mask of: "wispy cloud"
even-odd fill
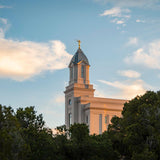
[[[0,9],[5,8],[13,8],[10,6],[0,5]]]
[[[125,58],[125,62],[129,64],[136,64],[143,65],[149,68],[156,69],[160,69],[160,40],[157,40],[141,48],[137,49],[134,53],[129,56]]]
[[[119,7],[116,7],[106,10],[101,14],[99,15],[102,16],[108,16],[113,18],[114,19],[110,21],[113,23],[120,24],[124,24],[130,17],[129,12],[130,14],[130,10],[128,9],[123,9]]]
[[[138,95],[141,95],[145,93],[146,89],[149,89],[149,87],[151,88],[150,86],[146,84],[143,80],[139,79],[140,80],[129,80],[121,82],[119,81],[109,82],[111,81],[99,80],[99,82],[100,82],[116,89],[116,91],[114,95],[113,96],[112,94],[113,98],[116,98],[131,99]]]
[[[138,38],[136,37],[130,37],[128,43],[127,41],[127,45],[137,45],[138,43]]]
[[[10,25],[9,24],[7,19],[5,18],[0,17],[0,39],[3,38],[4,38],[5,34],[5,33],[8,29]]]
[[[154,7],[158,5],[156,4],[160,1],[158,0],[95,0],[93,1],[100,2],[108,4],[111,4],[115,6],[126,7]]]
[[[139,23],[145,23],[145,20],[143,20],[137,19],[136,22]]]
[[[107,92],[103,91],[97,84],[93,84],[93,85],[95,89],[95,93],[93,94],[97,97],[101,97],[105,98],[108,97]]]
[[[122,11],[120,7],[116,7],[108,10],[106,10],[101,14],[99,15],[101,16],[106,16],[119,17],[121,16]]]
[[[115,23],[120,24],[124,24],[126,22],[123,20],[119,20]]]
[[[142,8],[155,9],[159,9],[160,7],[159,0],[94,0],[94,1],[102,3],[112,7],[112,8],[105,10],[102,14],[101,12],[100,16],[107,16],[111,18],[111,20],[110,22],[124,27],[125,25],[126,27],[127,22],[131,17],[131,11],[133,11],[132,8],[137,8],[144,9]],[[145,23],[145,20],[139,19],[137,19],[133,21],[137,23]]]
[[[10,78],[18,81],[22,81],[28,79],[29,79],[34,76],[39,74],[44,71],[52,71],[60,69],[66,68],[72,56],[66,51],[66,47],[65,46],[62,42],[57,40],[51,41],[47,43],[41,43],[29,41],[22,41],[7,39],[0,39],[0,77]]]
[[[122,70],[117,72],[119,73],[117,74],[121,74],[119,75],[124,76],[130,78],[138,78],[142,75],[138,72],[133,70]]]
[[[0,18],[1,23],[5,25],[7,25],[7,19],[3,18]]]

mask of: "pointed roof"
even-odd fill
[[[71,63],[77,64],[81,61],[85,62],[88,66],[89,64],[89,62],[87,58],[83,52],[79,47],[77,51],[75,54],[72,58],[69,65],[70,67]]]

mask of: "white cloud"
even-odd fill
[[[111,81],[99,80],[99,82],[100,82],[116,89],[116,91],[114,95],[113,94],[113,98],[120,98],[127,99],[131,99],[138,95],[141,95],[145,93],[146,89],[148,89],[150,86],[146,84],[145,83],[143,80],[139,79],[140,80],[130,80],[121,82],[119,81],[109,82]]]
[[[127,45],[137,45],[138,43],[138,38],[136,37],[130,37],[128,42]]]
[[[117,7],[113,8],[108,10],[106,10],[101,14],[99,15],[102,16],[108,16],[117,17],[121,16],[121,11],[122,13],[121,8]]]
[[[28,79],[29,79],[34,76],[39,74],[44,71],[52,71],[60,69],[66,68],[72,56],[68,53],[67,53],[65,45],[60,41],[56,40],[54,41],[50,41],[47,43],[40,43],[29,41],[22,41],[7,39],[1,38],[0,41],[0,77],[10,78],[18,81],[22,81]]]
[[[125,58],[125,62],[129,64],[136,64],[143,65],[149,68],[156,69],[160,69],[160,40],[156,40],[158,41],[155,41],[149,44],[144,47],[140,48],[137,50],[131,55]]]
[[[13,8],[10,6],[0,5],[0,9],[3,8]]]
[[[126,22],[123,20],[119,20],[116,18],[111,21],[113,23],[126,25],[124,23]]]
[[[138,72],[133,70],[124,70],[122,71],[118,71],[119,74],[126,77],[131,78],[138,78],[142,75]]]
[[[99,16],[107,16],[113,18],[115,18],[110,21],[113,23],[120,25],[125,26],[127,21],[131,18],[130,12],[131,12],[132,7],[150,8],[160,8],[159,1],[160,0],[93,0],[97,2],[102,2],[109,5],[110,6],[114,7],[113,8],[106,10]],[[136,22],[139,23],[145,23],[145,21],[143,20],[137,19]]]
[[[108,4],[111,4],[115,6],[126,7],[154,7],[158,5],[156,4],[160,1],[158,0],[95,0],[93,1],[100,2]]]
[[[3,29],[1,27],[0,29],[0,39],[4,37],[5,33]]]
[[[125,15],[127,12],[127,14],[131,12],[130,11],[129,9],[123,9],[119,7],[115,7],[108,10],[106,10],[101,14],[99,15],[102,16],[106,16],[117,17],[121,17],[130,18],[130,16],[129,15]]]
[[[0,18],[0,22],[6,25],[7,25],[7,19],[3,18]]]
[[[99,15],[102,16],[108,16],[114,18],[114,19],[110,21],[113,23],[119,24],[123,24],[132,16],[129,15],[130,11],[129,9],[123,9],[119,7],[115,7],[108,10],[106,10],[101,14]]]
[[[9,24],[7,19],[0,17],[0,39],[5,37],[5,33],[8,29],[10,25]]]
[[[139,23],[145,23],[145,21],[143,20],[137,19],[136,22]]]
[[[5,34],[9,27],[10,26],[7,19],[0,17],[0,77],[3,78],[10,78],[19,81],[21,81],[29,79],[36,75],[37,75],[45,71],[52,71],[60,69],[66,68],[72,56],[66,51],[66,47],[65,46],[61,41],[57,40],[50,41],[47,43],[41,43],[29,41],[20,41],[16,40],[8,39],[5,38]]]
[[[122,20],[119,20],[115,23],[120,24],[126,23]]]

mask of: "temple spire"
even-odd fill
[[[79,40],[77,40],[79,46],[79,50],[80,48],[81,41]]]

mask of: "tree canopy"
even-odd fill
[[[148,91],[142,96],[138,96],[123,105],[122,117],[113,117],[107,131],[106,131],[100,135],[90,135],[88,127],[86,124],[73,124],[68,131],[65,126],[65,125],[57,127],[58,133],[54,136],[51,130],[45,126],[42,114],[37,115],[34,107],[32,106],[24,108],[19,108],[15,111],[10,107],[0,105],[0,159],[3,160],[73,160],[137,160],[160,160],[160,92],[154,92]]]
[[[108,132],[112,141],[114,145],[114,149],[118,151],[123,159],[128,159],[137,160],[141,159],[148,160],[156,160],[160,159],[160,92],[156,92],[148,91],[142,96],[138,96],[124,105],[121,118],[115,117],[112,119],[112,123],[109,127],[109,128]]]

